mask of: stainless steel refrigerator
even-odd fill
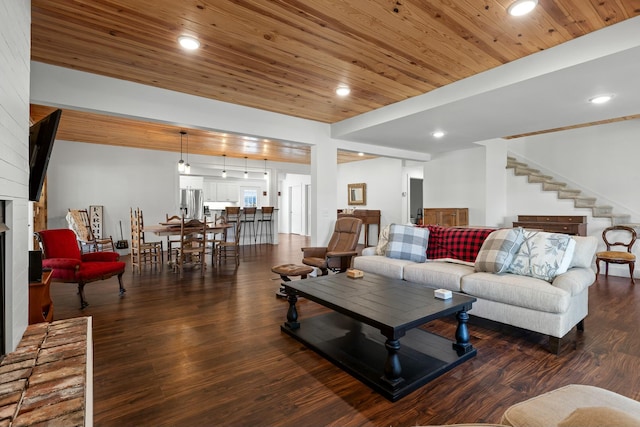
[[[190,218],[202,220],[204,218],[203,207],[204,200],[203,199],[203,191],[199,189],[181,189],[180,205],[180,209],[186,218]]]

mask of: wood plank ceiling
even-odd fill
[[[540,0],[535,13],[524,18],[508,19],[506,10],[512,0],[234,0],[32,0],[32,60],[199,96],[328,123],[333,123],[421,94],[562,43],[640,14],[640,0]],[[65,111],[60,139],[178,151],[179,127],[134,121],[75,111]],[[309,163],[309,148],[275,141],[250,144],[240,136],[232,136],[189,129],[191,153],[243,157]],[[195,35],[202,44],[196,52],[184,52],[176,42],[181,34]],[[343,83],[351,87],[350,97],[336,97],[335,88]],[[341,162],[362,159],[353,153],[341,153]],[[34,105],[32,112],[34,120],[46,109]]]

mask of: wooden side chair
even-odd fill
[[[201,274],[203,278],[206,265],[206,255],[208,250],[207,235],[208,231],[206,221],[200,221],[196,219],[186,220],[183,216],[181,222],[180,245],[178,249],[178,255],[173,269],[179,273],[182,279],[184,270],[186,264],[199,265]]]
[[[69,228],[75,233],[81,253],[94,252],[100,252],[104,251],[115,252],[115,247],[112,237],[99,238],[95,236],[92,229],[89,215],[87,209],[69,209],[66,218]]]
[[[596,252],[596,260],[597,274],[600,274],[600,261],[605,262],[605,276],[608,276],[609,263],[618,264],[628,264],[632,283],[635,284],[634,276],[634,272],[636,256],[632,253],[632,249],[637,237],[636,231],[632,228],[627,226],[618,225],[606,228],[601,234],[606,246],[606,251]],[[618,246],[625,247],[627,251],[617,251],[611,249]],[[624,240],[612,242],[612,239],[621,239],[620,232],[624,233]],[[613,236],[617,233],[618,237]]]
[[[215,250],[214,257],[216,265],[220,265],[223,259],[234,258],[236,266],[240,265],[239,264],[240,248],[240,237],[241,233],[242,223],[238,217],[235,223],[235,227],[229,230],[233,230],[234,240],[220,242],[216,245]]]
[[[139,274],[143,266],[149,265],[155,267],[162,264],[163,250],[162,242],[145,242],[144,237],[142,212],[139,208],[134,211],[131,207],[130,209],[131,231],[131,259],[132,271],[134,274],[137,268]]]

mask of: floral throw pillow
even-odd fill
[[[565,261],[565,256],[572,256],[572,249],[569,244],[573,241],[569,235],[553,233],[524,230],[525,239],[506,272],[533,277],[550,282],[559,274],[565,273],[569,264]]]

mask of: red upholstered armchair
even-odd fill
[[[345,272],[351,265],[351,261],[352,257],[358,255],[356,250],[362,226],[362,220],[354,217],[344,217],[337,220],[335,226],[334,231],[327,247],[306,247],[302,248],[303,254],[303,264],[319,268],[324,276],[327,274],[329,269],[336,272]]]
[[[121,297],[125,291],[122,280],[126,263],[118,261],[120,255],[115,252],[96,252],[81,254],[74,232],[69,229],[52,229],[34,233],[39,240],[43,253],[43,268],[49,268],[53,270],[52,281],[71,283],[78,283],[78,289],[80,297],[81,309],[88,305],[84,297],[84,286],[88,283],[109,278],[115,275],[118,276]]]

